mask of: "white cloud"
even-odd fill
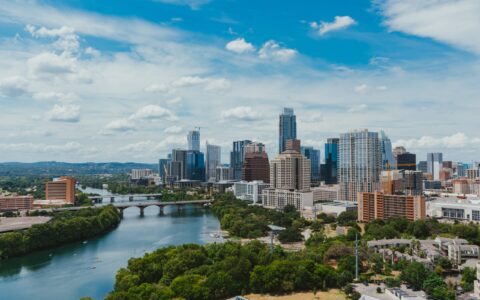
[[[174,121],[178,119],[171,111],[167,109],[157,105],[147,105],[137,110],[137,112],[130,116],[130,119],[137,120],[141,119],[142,120],[146,120],[165,119],[170,121]]]
[[[98,50],[92,47],[88,47],[84,49],[85,54],[86,54],[91,56],[97,58],[101,56],[101,52]]]
[[[387,89],[388,88],[384,85],[381,85],[373,87],[366,84],[361,84],[354,87],[354,92],[358,93],[359,94],[363,94],[376,91],[380,92],[381,91],[386,91]]]
[[[37,92],[33,94],[33,98],[36,100],[43,101],[54,101],[67,102],[71,102],[79,99],[79,96],[76,94],[71,92],[67,93],[48,91],[50,92]]]
[[[53,109],[48,112],[47,116],[50,121],[67,122],[73,122],[71,123],[79,122],[80,118],[80,107],[77,105],[66,104],[64,105],[54,105]]]
[[[27,63],[29,67],[30,71],[33,76],[38,76],[51,75],[75,73],[76,65],[76,61],[74,58],[68,57],[65,55],[58,55],[54,53],[44,52],[30,59],[29,59]]]
[[[28,93],[28,81],[23,78],[18,76],[13,76],[15,77],[10,77],[0,80],[0,96],[7,97],[18,97]]]
[[[277,42],[273,40],[270,40],[263,44],[262,48],[260,48],[259,53],[259,57],[262,59],[270,59],[283,62],[287,62],[293,58],[297,55],[297,51],[293,49],[284,48],[280,46]]]
[[[175,91],[176,90],[166,84],[152,84],[144,88],[146,92],[155,93],[161,93],[169,95],[174,93]]]
[[[181,5],[188,6],[195,10],[196,9],[198,9],[203,5],[208,3],[212,0],[155,0],[156,2],[167,3],[165,4]]]
[[[407,0],[386,0],[378,3],[381,12],[385,18],[385,24],[391,31],[398,31],[422,37],[428,38],[479,54],[480,54],[480,1],[472,0],[431,0],[427,1]]]
[[[333,22],[326,22],[322,21],[319,23],[315,22],[311,22],[310,27],[316,30],[319,35],[322,36],[329,32],[334,31],[336,31],[344,29],[356,24],[356,22],[352,17],[348,16],[336,16]]]
[[[355,113],[362,112],[366,110],[367,110],[368,106],[367,104],[360,104],[356,105],[352,105],[348,110],[349,113]]]
[[[182,102],[182,97],[176,97],[174,98],[173,98],[166,100],[166,103],[172,105],[177,104],[181,102]]]
[[[231,85],[230,81],[224,78],[213,78],[194,76],[184,76],[175,80],[170,84],[174,87],[188,87],[192,86],[203,85],[205,91],[224,91],[230,89]]]
[[[362,85],[358,85],[354,87],[354,91],[357,93],[366,93],[368,89],[368,86],[365,84],[360,84]]]
[[[107,124],[102,132],[104,134],[108,134],[112,132],[125,132],[138,130],[135,124],[132,120],[126,119],[119,119],[117,120],[111,121],[111,122]]]
[[[261,118],[261,114],[256,111],[254,111],[251,107],[247,106],[239,106],[234,108],[222,111],[221,113],[221,117],[226,120],[234,120],[249,121],[253,121],[257,120]]]
[[[58,28],[48,29],[43,26],[37,29],[34,25],[27,25],[26,30],[34,37],[38,38],[47,37],[54,38],[58,38],[54,45],[59,49],[68,53],[75,52],[80,48],[79,38],[74,29],[70,27],[64,26]]]
[[[255,47],[250,43],[246,42],[244,38],[238,38],[226,44],[226,49],[233,52],[241,54],[244,53],[251,52],[255,51]]]
[[[165,133],[169,133],[176,134],[183,132],[183,127],[174,125],[174,126],[169,127],[164,130]]]
[[[442,137],[423,136],[417,139],[398,140],[393,144],[396,146],[403,146],[408,148],[417,149],[428,149],[432,150],[440,148],[448,148],[450,149],[455,148],[460,149],[473,146],[476,147],[480,146],[480,138],[472,138],[461,132],[448,136]]]

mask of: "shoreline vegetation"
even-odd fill
[[[117,209],[111,205],[97,209],[87,208],[77,211],[67,211],[56,213],[52,213],[52,220],[47,223],[34,225],[26,230],[13,232],[9,232],[0,234],[0,260],[23,255],[39,250],[48,249],[70,243],[81,241],[101,235],[110,231],[117,227],[121,220],[120,215]]]

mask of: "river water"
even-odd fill
[[[104,235],[87,241],[67,245],[50,250],[37,252],[21,257],[0,261],[0,300],[28,299],[43,300],[57,300],[79,299],[84,296],[89,296],[95,299],[103,299],[113,288],[116,271],[120,268],[126,266],[129,258],[143,256],[143,254],[164,246],[188,243],[195,243],[202,244],[216,242],[210,234],[219,230],[219,222],[207,209],[187,206],[180,212],[174,207],[166,206],[163,215],[159,215],[159,207],[153,206],[145,209],[144,216],[140,216],[139,209],[135,207],[129,208],[124,211],[124,217],[118,228]],[[103,190],[87,189],[86,192],[105,194]],[[128,199],[120,199],[117,201],[128,201]]]

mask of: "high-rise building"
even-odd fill
[[[209,144],[207,140],[206,145],[206,180],[209,181],[215,181],[215,171],[217,166],[221,165],[221,147],[216,145]]]
[[[233,144],[233,149],[230,156],[230,166],[232,169],[232,179],[235,180],[240,180],[241,178],[242,170],[244,161],[245,153],[245,146],[251,143],[251,141],[249,140],[243,140],[239,141],[234,141]]]
[[[358,194],[358,220],[361,222],[370,222],[377,219],[386,220],[393,218],[400,217],[413,221],[426,218],[425,199],[421,196],[390,195],[379,192],[363,192]]]
[[[320,150],[314,149],[313,147],[309,146],[302,146],[301,149],[301,154],[308,158],[310,160],[311,164],[311,180],[316,182],[320,181]]]
[[[428,173],[428,170],[427,161],[419,161],[418,165],[417,166],[417,170],[420,171],[424,173]]]
[[[142,178],[148,177],[153,175],[153,170],[149,169],[132,169],[131,171],[130,178],[133,180],[138,180]]]
[[[268,183],[270,180],[270,173],[268,156],[265,150],[265,145],[261,143],[251,143],[245,146],[245,154],[244,161],[242,169],[241,179],[248,182],[253,181],[262,181]]]
[[[394,158],[397,159],[397,156],[408,152],[406,151],[405,147],[401,146],[398,146],[394,148],[393,151]]]
[[[159,168],[158,173],[164,183],[169,172],[168,171],[169,165],[171,162],[171,158],[168,158],[164,159],[159,159]]]
[[[311,178],[310,179],[311,172],[310,167],[311,165],[310,160],[295,150],[289,150],[287,149],[276,157],[275,159],[271,160],[270,167],[270,185],[273,189],[296,190],[304,191],[305,190],[310,190]]]
[[[262,194],[263,190],[269,187],[269,184],[262,181],[253,181],[249,182],[245,181],[241,181],[233,183],[233,190],[235,197],[244,200],[251,201],[254,203],[262,203]]]
[[[380,178],[381,184],[381,189],[384,193],[389,194],[418,195],[423,195],[423,186],[422,177],[423,173],[421,171],[403,170],[392,170],[391,172],[383,171]]]
[[[286,144],[287,140],[296,139],[297,137],[296,118],[293,108],[284,108],[282,112],[279,117],[279,154],[286,150]]]
[[[339,138],[328,138],[325,147],[325,153],[324,151],[325,159],[325,164],[324,164],[321,172],[322,178],[326,184],[338,184],[338,167],[339,147],[338,149],[339,143]]]
[[[59,177],[61,178],[56,178],[52,181],[46,183],[45,188],[46,200],[62,200],[68,203],[73,204],[75,203],[75,186],[76,182],[75,178],[71,177]]]
[[[432,174],[433,180],[440,180],[440,173],[443,167],[443,154],[441,153],[427,153],[427,172],[431,174]]]
[[[382,168],[382,159],[380,141],[376,132],[370,132],[366,130],[357,130],[340,135],[339,148],[339,181],[340,187],[339,200],[356,201],[358,192],[373,192],[379,189],[379,178]]]
[[[171,180],[177,181],[178,180],[186,179],[186,166],[187,154],[187,150],[179,149],[173,149],[172,152],[172,160],[170,164],[169,177],[170,175]]]
[[[288,139],[286,142],[286,144],[285,149],[294,150],[300,153],[301,151],[301,144],[300,140],[294,139]]]
[[[189,150],[187,151],[186,160],[186,179],[191,180],[205,181],[205,165],[204,154],[199,151]]]
[[[200,131],[198,130],[192,130],[190,131],[189,131],[187,136],[188,146],[188,150],[196,151],[200,151]]]
[[[417,167],[416,162],[416,154],[411,153],[407,152],[403,152],[405,153],[399,154],[396,156],[397,164],[397,169],[400,170],[410,170],[415,171]]]
[[[386,135],[384,131],[380,131],[379,136],[380,147],[382,158],[382,170],[395,169],[396,162],[395,161],[393,154],[391,142],[390,138]]]
[[[216,167],[215,176],[215,181],[217,182],[228,181],[232,179],[232,169],[228,166],[222,165],[220,165]]]

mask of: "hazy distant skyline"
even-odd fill
[[[417,154],[417,160],[424,160],[427,152],[443,152],[445,160],[479,161],[480,145],[480,58],[480,2],[465,0],[372,0],[328,1],[174,0],[102,1],[70,0],[64,1],[4,0],[0,7],[0,161],[58,161],[77,162],[128,161],[155,162],[173,148],[186,148],[187,131],[201,126],[201,148],[205,148],[205,141],[222,146],[223,161],[227,163],[232,141],[248,139],[265,143],[270,157],[274,158],[278,145],[278,116],[284,106],[295,108],[298,125],[297,134],[303,145],[322,149],[326,139],[357,128],[386,132],[394,146],[400,145]]]

